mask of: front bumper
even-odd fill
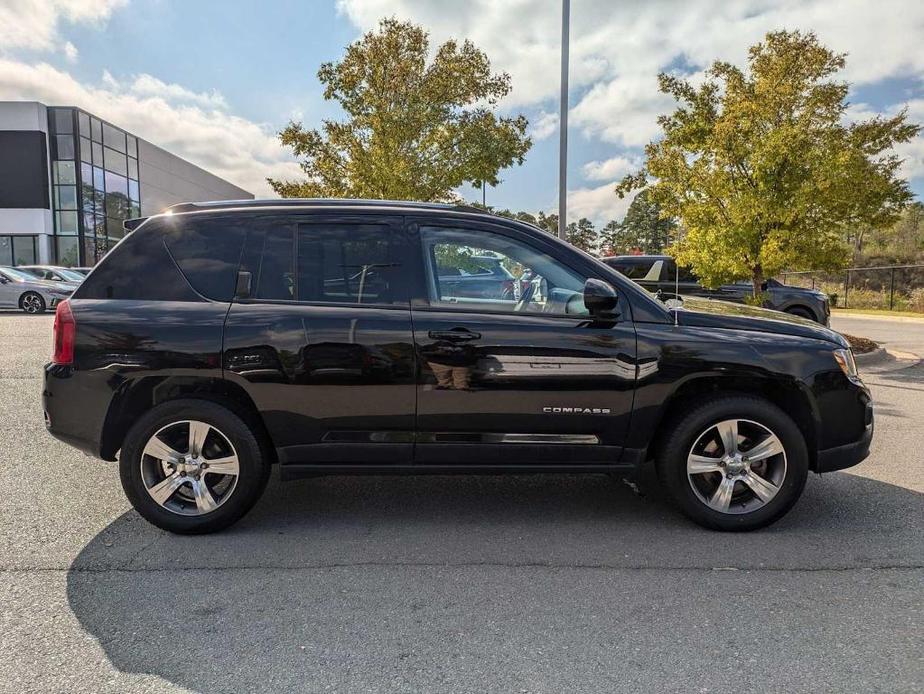
[[[874,431],[873,402],[869,400],[866,405],[865,426],[863,434],[857,441],[831,448],[818,451],[814,470],[819,473],[835,471],[851,467],[858,464],[868,457]]]

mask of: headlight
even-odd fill
[[[838,349],[833,351],[833,357],[847,377],[852,380],[858,380],[858,373],[853,353],[851,349]]]

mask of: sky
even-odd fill
[[[387,16],[418,22],[431,33],[431,49],[449,38],[469,38],[487,54],[495,70],[509,72],[514,90],[498,107],[503,114],[525,114],[534,144],[523,165],[501,172],[502,184],[487,191],[487,204],[516,210],[553,211],[557,208],[558,112],[561,4],[556,0],[264,0],[0,0],[0,100],[34,99],[50,105],[76,105],[105,118],[261,196],[272,196],[265,177],[298,178],[301,172],[291,154],[280,146],[276,135],[292,118],[312,127],[341,115],[336,103],[324,101],[316,73],[321,63],[341,58],[345,47]],[[907,109],[911,121],[924,124],[924,4],[918,0],[572,0],[568,187],[569,219],[586,216],[601,224],[623,216],[629,203],[613,194],[614,183],[641,164],[644,144],[658,136],[657,115],[671,111],[672,102],[657,91],[656,73],[666,70],[695,77],[716,58],[744,65],[748,48],[773,29],[813,30],[827,47],[849,54],[843,78],[851,83],[849,117],[860,119]],[[924,135],[897,151],[905,160],[903,170],[918,198],[924,196]],[[480,200],[480,192],[465,187],[458,192],[468,200]]]

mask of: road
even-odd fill
[[[528,692],[923,691],[924,673],[921,650],[924,567],[924,368],[867,376],[877,401],[877,433],[871,458],[851,471],[811,477],[802,500],[784,520],[762,532],[732,535],[708,532],[689,524],[664,503],[649,473],[640,480],[644,496],[605,476],[360,478],[332,477],[280,484],[274,479],[256,510],[231,530],[212,537],[178,537],[162,533],[138,518],[123,498],[115,464],[90,459],[45,435],[39,403],[40,369],[50,350],[51,318],[0,314],[0,492],[0,692],[320,691],[363,692]],[[837,319],[837,327],[861,334],[901,335],[902,348],[924,354],[924,334],[913,338],[906,324]]]

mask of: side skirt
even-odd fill
[[[280,465],[280,477],[283,481],[325,475],[424,475],[428,474],[443,475],[470,474],[490,475],[513,474],[584,473],[605,473],[619,471],[631,471],[636,469],[636,465],[628,463],[592,464],[570,464],[566,463],[537,465],[460,465],[406,464],[398,465],[376,464],[317,464],[290,463]]]

